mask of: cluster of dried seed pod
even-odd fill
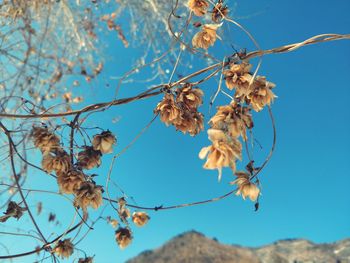
[[[43,152],[42,167],[47,173],[55,172],[57,177],[57,182],[62,193],[69,194],[74,194],[74,205],[85,210],[89,207],[96,209],[102,204],[102,196],[103,190],[102,186],[96,185],[92,178],[86,175],[83,171],[85,169],[91,169],[100,165],[102,154],[111,153],[113,146],[116,142],[115,136],[108,130],[94,136],[92,142],[92,146],[85,146],[84,149],[77,154],[77,160],[74,164],[74,158],[64,151],[60,144],[60,138],[46,127],[34,127],[31,135],[35,146]],[[202,104],[202,91],[198,89],[192,89],[189,85],[177,90],[177,97],[176,102],[178,106],[174,106],[179,112],[176,123],[178,129],[191,133],[197,133],[197,130],[203,129],[203,117],[197,111],[197,107]],[[126,206],[126,202],[124,198],[120,198],[118,202],[118,214],[121,220],[126,226],[118,228],[115,233],[116,240],[120,248],[124,248],[130,244],[132,240],[132,233],[129,224],[129,218],[137,227],[142,227],[148,222],[150,218],[145,212],[137,211],[131,215],[130,211]],[[69,238],[58,242],[51,252],[63,258],[69,258],[73,253],[74,247]],[[190,121],[192,120],[186,119],[185,114],[194,114],[197,112],[201,120],[200,128],[191,128],[191,124],[185,124]],[[166,111],[161,109],[162,120],[166,119],[170,123],[169,113],[165,119]],[[115,227],[120,224],[116,220],[109,218],[109,222]],[[92,258],[81,258],[78,262],[92,262]],[[179,128],[181,124],[183,128]]]
[[[211,16],[212,24],[203,24],[199,22],[195,23],[196,26],[199,27],[201,26],[201,31],[197,32],[192,39],[192,44],[194,48],[201,48],[206,50],[211,46],[213,46],[217,38],[219,38],[217,34],[217,29],[223,24],[219,24],[225,16],[226,17],[229,11],[227,6],[225,6],[222,0],[219,0],[214,6],[211,11],[212,15]],[[205,0],[188,0],[188,6],[189,10],[195,15],[200,17],[206,15],[208,12],[209,6],[209,2]]]
[[[252,65],[245,61],[240,62],[242,63],[232,63],[229,65],[229,69],[225,70],[223,73],[225,77],[226,83],[227,88],[231,90],[235,89],[235,99],[240,102],[251,106],[257,112],[262,110],[266,105],[270,105],[273,101],[276,96],[272,91],[276,84],[267,81],[265,77],[261,76],[258,76],[253,79],[253,75],[250,71],[252,67]]]
[[[236,160],[241,160],[242,150],[242,145],[239,139],[241,137],[243,141],[247,141],[247,129],[253,129],[253,122],[251,113],[251,109],[257,112],[261,111],[266,105],[270,105],[276,97],[272,91],[276,84],[266,81],[266,77],[258,76],[254,77],[251,72],[252,65],[245,60],[238,62],[231,62],[228,66],[229,68],[223,72],[225,79],[227,88],[231,90],[235,89],[234,99],[229,105],[219,106],[215,115],[210,119],[209,123],[211,127],[208,131],[209,138],[212,142],[211,146],[205,147],[200,151],[199,156],[202,159],[207,158],[204,168],[209,169],[219,169],[219,180],[221,177],[221,171],[223,167],[229,167],[238,178],[231,183],[238,186],[237,194],[241,194],[244,198],[249,197],[253,202],[257,199],[260,193],[259,187],[250,180],[254,177],[254,169],[248,173],[244,172],[236,172]]]
[[[102,203],[102,186],[97,185],[92,179],[83,172],[84,169],[90,169],[97,167],[101,164],[101,158],[102,154],[108,153],[112,152],[112,148],[116,141],[115,136],[109,131],[105,131],[93,137],[92,146],[85,146],[83,151],[78,152],[77,161],[78,162],[74,163],[74,158],[65,151],[60,144],[60,138],[46,127],[34,127],[31,134],[35,146],[41,150],[43,154],[42,167],[47,173],[55,172],[57,176],[57,182],[61,192],[67,194],[74,194],[75,198],[75,205],[85,210],[90,206],[96,210]]]
[[[231,104],[217,107],[217,111],[215,115],[210,119],[209,123],[213,129],[217,129],[221,130],[225,133],[230,137],[234,138],[238,138],[240,136],[245,140],[247,140],[247,129],[252,129],[254,125],[253,123],[252,116],[248,107],[242,106],[236,102],[232,102]]]
[[[198,88],[194,88],[189,84],[187,84],[180,88],[175,91],[176,97],[170,92],[165,94],[163,99],[157,106],[154,113],[159,113],[162,121],[167,125],[174,125],[176,129],[181,131],[184,133],[188,133],[193,136],[197,134],[204,129],[203,120],[203,115],[198,112],[198,108],[202,103],[203,91]]]
[[[215,115],[210,119],[209,123],[211,127],[208,131],[208,135],[212,145],[205,147],[200,151],[199,156],[201,159],[208,158],[204,166],[205,169],[218,169],[219,173],[219,180],[220,180],[223,167],[230,167],[234,173],[236,169],[236,160],[241,160],[242,150],[242,145],[239,139],[240,135],[244,140],[247,140],[246,130],[253,128],[253,123],[249,108],[242,106],[239,103],[233,102],[229,105],[219,106]]]
[[[133,212],[132,217],[130,211],[126,206],[126,201],[123,197],[118,200],[118,213],[119,217],[121,220],[121,222],[125,224],[125,227],[120,226],[116,231],[115,234],[116,241],[120,248],[124,249],[126,247],[131,243],[133,238],[132,233],[129,222],[130,216],[132,221],[137,227],[141,227],[147,224],[150,219],[150,218],[146,212],[138,211]],[[115,220],[108,218],[108,220],[113,227],[115,227],[119,224],[115,224]]]

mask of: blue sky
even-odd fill
[[[122,262],[147,249],[158,247],[173,236],[192,229],[199,231],[224,243],[251,246],[260,246],[283,238],[306,238],[316,242],[331,242],[349,237],[350,229],[350,212],[348,188],[350,184],[350,174],[348,170],[350,147],[350,111],[348,107],[350,96],[350,41],[338,41],[305,47],[292,53],[265,56],[259,73],[278,85],[274,90],[278,97],[272,107],[276,121],[277,135],[277,146],[271,161],[261,174],[262,192],[259,212],[254,212],[253,202],[233,196],[219,202],[202,206],[150,213],[151,219],[145,228],[134,228],[134,240],[131,246],[122,251],[117,246],[114,240],[114,230],[104,222],[100,222],[86,239],[80,244],[82,249],[95,256],[96,262]],[[228,169],[224,171],[222,183],[217,183],[217,172],[202,169],[203,161],[198,158],[199,149],[210,144],[205,132],[193,137],[176,132],[173,127],[166,127],[158,118],[137,143],[118,159],[112,174],[113,178],[139,205],[152,206],[164,204],[169,205],[206,199],[228,192],[232,188],[227,184],[234,178]],[[267,1],[238,1],[233,16],[253,34],[263,49],[300,41],[321,33],[349,33],[350,17],[350,0],[326,1]],[[117,152],[130,142],[153,117],[153,110],[161,96],[136,102],[93,115],[89,123],[112,131],[118,138]],[[85,88],[86,103],[108,101],[113,98],[115,81],[108,81],[110,76],[119,76],[130,69],[133,50],[117,45],[106,49],[107,58],[103,79]],[[271,145],[272,133],[267,111],[254,115],[255,122],[254,135],[264,148],[254,153],[263,160]],[[209,50],[213,53],[230,52],[230,43],[243,47],[249,41],[232,26],[229,34],[224,37],[224,49],[216,47]],[[214,93],[217,85],[214,80],[201,86],[205,93],[205,103],[200,109],[207,121],[215,111],[208,112],[209,97]],[[148,86],[138,83],[123,86],[120,95],[127,96],[141,92]],[[98,182],[102,184],[109,167],[110,156],[106,156],[100,169]],[[216,106],[230,103],[225,96],[220,96],[216,102]],[[141,79],[146,77],[147,71],[136,76]],[[105,88],[103,84],[106,79],[112,88]],[[113,215],[113,210],[107,210],[105,215]],[[19,262],[32,262],[22,258]],[[118,123],[111,122],[115,118],[119,119]],[[200,66],[195,63],[193,69]]]

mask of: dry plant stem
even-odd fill
[[[158,114],[156,114],[148,124],[138,133],[132,141],[117,154],[113,156],[109,171],[107,175],[106,186],[106,193],[108,197],[108,198],[104,200],[111,200],[110,194],[109,191],[109,183],[111,179],[111,175],[114,165],[116,159],[120,156],[136,142],[144,132],[146,132],[158,116]],[[118,211],[118,210],[113,204],[113,202],[110,202],[111,207],[115,210]]]
[[[180,46],[180,50],[178,55],[174,66],[170,77],[169,80],[168,85],[170,85],[174,75],[179,63],[180,59],[181,56],[183,51],[181,47]]]
[[[94,226],[99,220],[104,219],[103,216],[103,214],[105,210],[107,207],[108,206],[104,206],[104,207],[100,213],[96,220],[95,220],[91,223],[91,227],[89,228],[88,229],[84,235],[83,233],[83,235],[79,240],[74,243],[74,246],[76,246],[82,241],[83,241],[90,231],[94,229],[93,226],[94,228]],[[78,236],[78,232],[72,240],[72,243]],[[80,232],[80,229],[79,230]]]
[[[70,138],[70,152],[71,164],[74,165],[74,154],[73,150],[74,144],[74,131],[76,124],[78,121],[80,114],[81,113],[78,113],[70,124],[71,129]]]
[[[164,210],[175,209],[179,208],[199,205],[218,201],[223,199],[235,192],[238,190],[236,189],[234,190],[229,192],[221,196],[207,200],[190,203],[186,203],[177,205],[164,207],[163,205],[159,206],[151,207],[146,207],[128,204],[126,205],[129,207],[138,209],[149,210],[155,210],[153,211]],[[273,141],[271,149],[265,161],[250,179],[253,180],[261,171],[267,164],[270,160],[272,156],[275,149],[276,141],[276,134],[277,136],[275,123],[272,111],[270,106],[268,105],[269,116],[270,116],[272,126],[273,130]],[[108,198],[103,198],[111,203],[118,203],[118,201],[110,199],[110,197],[108,194]],[[248,146],[246,141],[246,146],[249,160],[251,161],[249,150],[247,146]]]
[[[161,210],[167,210],[180,208],[185,207],[200,205],[204,204],[218,201],[223,199],[229,196],[237,191],[237,189],[235,189],[221,196],[206,200],[196,202],[180,204],[178,205],[168,206],[164,207],[163,205],[152,207],[146,207],[128,204],[125,204],[129,207],[139,209],[148,210],[152,210],[156,211]],[[273,141],[271,149],[265,161],[250,179],[253,180],[261,171],[267,164],[270,160],[272,156],[275,149],[276,141],[276,128],[274,119],[272,111],[270,106],[268,106],[269,115],[270,117],[273,130]],[[107,200],[111,203],[118,203],[118,201],[110,199],[110,197],[108,194],[108,198],[102,198],[106,200]],[[247,148],[248,155],[250,160],[250,155],[248,150]],[[246,143],[246,147],[248,148],[247,145]]]
[[[209,0],[209,1],[220,14],[223,18],[226,21],[235,25],[243,31],[250,39],[258,50],[258,51],[262,51],[261,50],[260,46],[256,40],[253,36],[247,29],[237,22],[225,16],[217,6],[213,2]],[[256,76],[261,66],[262,62],[262,58],[264,54],[259,54],[259,61],[257,66],[250,81],[249,86],[250,87],[253,83]]]
[[[51,241],[50,242],[46,242],[44,245],[37,249],[30,251],[22,253],[10,255],[4,256],[0,256],[0,259],[8,259],[22,257],[34,254],[39,252],[43,250],[45,250],[49,248],[51,244],[55,243],[58,240],[62,238],[63,234],[60,235]],[[78,223],[73,227],[67,231],[66,230],[65,234],[69,234],[70,233],[76,229],[82,224],[83,224],[83,221],[81,221]]]
[[[150,65],[154,64],[159,61],[166,57],[166,55],[170,53],[174,49],[175,45],[179,40],[179,37],[185,33],[189,25],[191,18],[191,14],[188,18],[184,27],[176,37],[174,33],[173,33],[175,40],[170,46],[170,48],[157,58],[150,62],[140,66],[134,68],[126,73],[119,81],[116,90],[115,97],[115,99],[117,95],[121,85],[124,80],[132,74],[138,70],[147,66]],[[175,9],[173,8],[171,13],[168,18],[168,23],[170,23],[170,20],[171,16],[176,16],[174,13],[177,6],[177,2],[176,5]],[[178,56],[176,64],[177,63],[178,63],[179,58]],[[169,85],[172,78],[170,76]],[[180,52],[179,57],[182,52],[181,48]],[[169,30],[171,30],[169,25],[168,24]],[[175,71],[176,65],[175,66],[173,72]],[[181,47],[181,43],[180,46]]]
[[[123,98],[125,99],[119,99],[108,102],[93,104],[79,110],[56,113],[32,114],[8,114],[0,113],[0,118],[22,118],[26,119],[37,118],[45,118],[60,117],[74,115],[91,111],[95,111],[106,108],[112,106],[120,105],[129,103],[135,101],[155,96],[163,93],[160,91],[150,92],[168,86],[167,84],[161,84],[156,86],[151,89],[141,93],[133,97]],[[266,50],[262,50],[254,51],[249,53],[244,57],[242,57],[243,60],[247,60],[261,55],[283,53],[290,52],[307,45],[338,40],[350,39],[350,34],[321,34],[323,35],[318,35],[301,42],[288,45],[272,49]],[[190,79],[205,72],[222,66],[222,62],[219,62],[197,71],[184,77],[170,85],[172,87],[181,84]]]
[[[266,159],[262,165],[260,167],[254,174],[250,179],[251,180],[258,176],[258,175],[267,164],[270,160],[272,156],[275,149],[276,144],[276,140],[277,136],[275,122],[271,108],[268,104],[267,106],[268,106],[269,115],[270,117],[273,130],[273,140],[271,149]]]
[[[4,126],[2,122],[0,122],[0,127],[1,127],[8,138],[9,144],[9,150],[11,165],[12,172],[16,182],[17,187],[19,191],[20,195],[30,217],[32,222],[39,234],[43,241],[45,241],[46,244],[47,242],[47,241],[43,234],[34,218],[33,214],[32,214],[22,190],[21,187],[18,176],[16,172],[14,160],[13,142],[10,134],[6,127]]]
[[[217,61],[217,59],[208,54],[201,51],[202,50],[195,49],[191,47],[185,42],[180,38],[182,36],[180,34],[176,34],[173,29],[171,23],[171,19],[172,17],[179,18],[181,18],[174,14],[178,6],[178,0],[176,0],[176,2],[173,8],[172,7],[172,12],[169,14],[167,24],[168,22],[168,27],[172,35],[176,41],[180,43],[180,45],[181,45],[191,52],[195,54],[197,53],[202,55],[203,57],[212,59],[213,61]],[[192,18],[192,12],[190,12],[189,16],[186,22],[186,29],[189,24]]]
[[[30,234],[26,234],[13,232],[6,232],[0,231],[0,234],[2,234],[16,236],[21,236],[33,238],[41,242],[42,240],[39,238],[35,236]]]
[[[152,207],[137,206],[137,205],[126,204],[126,206],[133,208],[145,210],[151,210],[155,211],[162,210],[167,210],[180,208],[193,206],[205,204],[219,201],[231,195],[237,191],[237,189],[234,189],[227,193],[218,197],[213,198],[211,199],[195,202],[190,203],[186,203],[170,206],[163,206],[163,205]],[[115,203],[119,203],[117,202],[119,201],[106,198],[103,199]]]
[[[245,59],[249,59],[253,58],[257,56],[270,54],[283,53],[291,52],[304,46],[319,43],[326,42],[339,40],[350,39],[350,34],[322,34],[315,36],[308,39],[304,41],[292,44],[286,45],[280,47],[267,50],[259,50],[248,53],[244,58]]]
[[[212,98],[209,104],[209,113],[211,110],[211,108],[213,104],[216,99],[216,98],[221,90],[222,81],[224,68],[225,68],[226,62],[225,64],[226,57],[225,57],[222,62],[221,72],[219,82],[218,88],[215,94],[214,95],[213,100]]]

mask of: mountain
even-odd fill
[[[325,244],[316,244],[304,239],[292,239],[282,240],[269,245],[257,248],[243,247],[235,245],[227,245],[219,243],[217,240],[208,238],[196,231],[190,231],[177,236],[169,241],[159,248],[143,252],[136,257],[127,261],[127,263],[350,263],[350,239],[339,241],[335,243]]]

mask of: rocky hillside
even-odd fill
[[[190,231],[180,235],[169,241],[161,247],[154,250],[145,251],[136,257],[126,262],[129,263],[221,263],[350,263],[350,239],[345,240],[329,244],[315,244],[307,240],[301,239],[291,239],[279,241],[269,245],[257,248],[244,247],[233,245],[225,245],[206,237],[202,234],[194,231]]]

